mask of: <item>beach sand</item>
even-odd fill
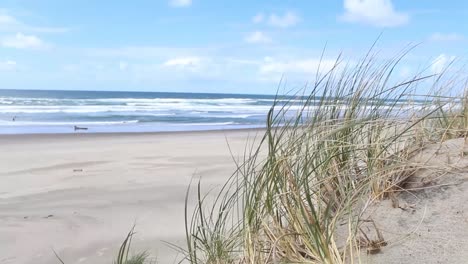
[[[137,250],[144,249],[158,258],[158,263],[174,263],[178,253],[164,245],[163,241],[184,245],[184,204],[187,188],[192,178],[196,182],[201,178],[205,191],[223,184],[235,169],[228,143],[234,156],[242,154],[248,137],[252,138],[258,133],[254,130],[235,131],[163,133],[145,134],[82,134],[60,135],[26,135],[0,136],[0,263],[31,264],[59,263],[54,254],[54,249],[66,264],[83,263],[111,263],[121,243],[135,222],[136,232],[132,246]]]
[[[439,143],[428,145],[411,160],[415,167],[420,167],[410,179],[404,190],[396,197],[396,201],[384,200],[373,205],[366,213],[374,222],[388,244],[378,254],[365,256],[360,260],[364,263],[387,263],[391,264],[408,263],[446,263],[461,264],[468,263],[468,144],[464,138],[458,138]],[[375,229],[370,226],[370,228],[362,227],[372,239],[376,239]]]
[[[174,263],[182,257],[167,246],[164,241],[185,246],[184,216],[185,194],[192,179],[189,215],[196,200],[195,185],[201,177],[203,192],[215,195],[217,190],[235,170],[235,159],[241,158],[248,139],[259,135],[257,130],[241,130],[236,131],[130,134],[17,135],[11,136],[0,136],[0,222],[0,263],[37,264],[59,263],[54,254],[54,249],[66,264],[83,263],[112,263],[122,241],[135,222],[136,232],[132,245],[136,253],[145,249],[161,263]],[[410,162],[420,168],[412,178],[409,188],[396,197],[399,205],[395,206],[390,199],[373,204],[366,214],[373,220],[388,243],[378,254],[360,256],[363,263],[466,263],[468,247],[468,145],[464,139],[455,139],[439,144],[429,145]],[[371,226],[363,229],[372,237],[376,237]]]

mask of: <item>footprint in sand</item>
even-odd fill
[[[100,257],[104,255],[105,251],[109,250],[107,249],[109,248],[102,248],[98,250],[96,254]]]

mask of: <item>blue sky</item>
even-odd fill
[[[404,78],[426,66],[433,72],[439,71],[453,59],[463,60],[467,56],[468,30],[466,24],[468,13],[468,2],[460,0],[447,1],[369,0],[316,1],[306,0],[221,1],[197,0],[136,0],[132,1],[90,0],[75,1],[53,0],[1,0],[0,8],[0,89],[118,90],[141,91],[251,93],[274,93],[282,75],[291,89],[312,80],[318,66],[320,56],[325,45],[326,49],[322,70],[331,64],[339,53],[343,52],[346,60],[356,60],[364,54],[382,32],[377,48],[381,59],[390,58],[410,43],[421,43],[402,63],[395,76]]]

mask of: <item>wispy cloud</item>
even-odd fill
[[[296,14],[293,12],[289,11],[282,15],[272,14],[271,14],[268,19],[268,24],[272,26],[282,28],[286,28],[294,26],[300,22],[301,18]]]
[[[179,70],[186,70],[194,72],[196,72],[200,71],[208,60],[208,59],[196,56],[188,56],[186,57],[179,57],[170,59],[165,61],[163,64],[164,67],[171,68]]]
[[[439,74],[443,72],[450,63],[452,63],[455,59],[457,57],[453,56],[449,56],[445,54],[440,54],[438,57],[433,60],[431,66],[431,70],[433,74]]]
[[[128,63],[124,61],[120,61],[119,64],[119,68],[122,72],[123,71],[127,70],[128,66]]]
[[[347,22],[367,24],[378,27],[395,27],[404,25],[408,23],[410,19],[409,15],[406,13],[398,11],[395,9],[391,0],[344,0],[344,5],[345,13],[339,18]]]
[[[11,60],[8,60],[4,61],[0,61],[0,71],[11,71],[16,69],[17,65],[16,61]]]
[[[399,76],[403,78],[406,78],[411,77],[412,72],[412,68],[411,68],[407,65],[402,66],[399,70]]]
[[[29,25],[19,20],[4,10],[0,10],[0,32],[19,32],[17,31],[36,33],[64,33],[69,31],[69,28],[61,27],[46,27]]]
[[[336,60],[330,59],[311,58],[303,59],[280,60],[270,57],[266,57],[261,65],[259,69],[261,74],[283,74],[294,73],[315,74],[317,71],[322,72],[326,72],[332,69],[336,64]]]
[[[49,45],[47,44],[42,40],[38,37],[34,35],[26,35],[21,33],[17,33],[17,34],[0,38],[0,45],[7,48],[26,49],[34,49],[38,50],[41,49],[45,49],[49,47]]]
[[[252,18],[252,22],[257,24],[263,22],[265,18],[265,15],[263,13],[259,13]]]
[[[248,43],[252,43],[256,44],[261,43],[268,43],[272,42],[271,38],[266,34],[260,31],[254,31],[256,32],[252,32],[247,35],[244,40]]]
[[[320,53],[317,55],[313,52],[302,49],[270,47],[266,48],[260,53],[264,55],[259,55],[254,45],[241,46],[248,51],[239,56],[238,52],[232,52],[231,47],[229,49],[209,47],[203,48],[188,47],[140,46],[85,50],[82,58],[94,61],[108,61],[109,67],[115,71],[117,76],[125,68],[125,76],[138,76],[143,79],[155,77],[178,81],[192,79],[208,81],[216,80],[239,82],[238,76],[242,76],[243,81],[254,83],[275,83],[283,74],[291,81],[303,82],[315,77],[317,70],[322,73],[332,68],[336,60],[320,60]],[[243,40],[252,43],[262,43],[262,41],[270,41],[270,36],[264,31],[254,31],[246,33]],[[129,63],[121,66],[122,61]],[[271,57],[264,58],[266,54]]]
[[[464,36],[460,34],[456,33],[445,33],[435,32],[437,33],[433,33],[429,38],[429,40],[434,41],[459,41],[464,39]]]
[[[185,48],[162,46],[126,46],[122,47],[97,48],[85,49],[83,51],[83,55],[88,57],[97,58],[113,58],[122,59],[149,60],[156,61],[160,59],[164,60],[165,59],[173,57],[188,57],[194,54],[201,54],[205,53],[209,51],[209,49],[199,48]]]
[[[184,7],[188,7],[192,5],[192,0],[170,0],[169,3],[170,6],[173,7],[177,7],[179,8]]]
[[[13,27],[17,26],[19,23],[15,18],[9,15],[2,13],[0,13],[0,30],[5,30],[10,28]]]

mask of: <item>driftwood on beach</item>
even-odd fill
[[[82,127],[74,126],[74,131],[81,130],[88,130],[88,128],[86,127]]]

